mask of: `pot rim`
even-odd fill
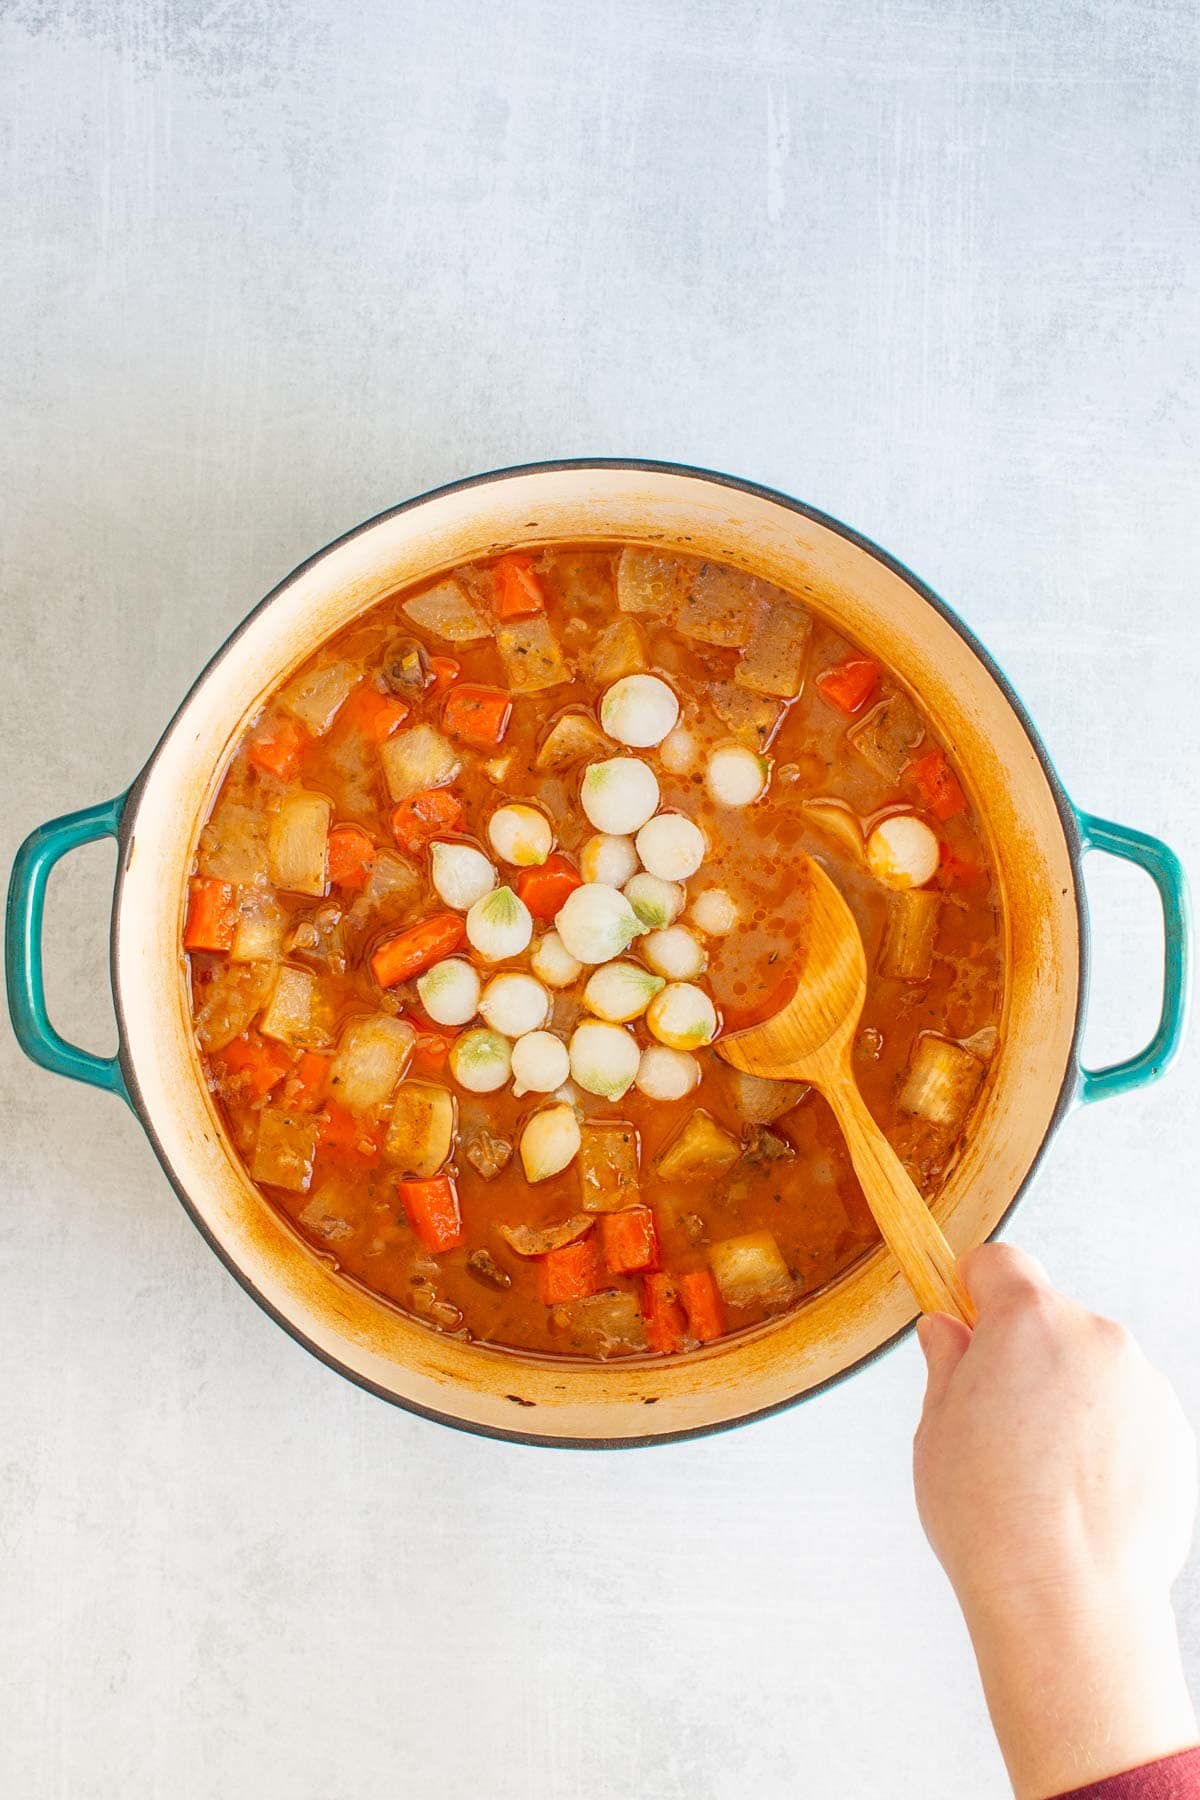
[[[732,1417],[650,1436],[569,1438],[493,1427],[425,1406],[386,1389],[322,1348],[265,1296],[210,1229],[175,1172],[142,1095],[141,1083],[128,1049],[119,962],[123,889],[140,796],[165,746],[190,703],[258,617],[305,572],[332,551],[387,521],[445,496],[480,488],[509,478],[594,470],[638,471],[703,481],[772,502],[835,533],[892,571],[953,628],[999,687],[1025,734],[1046,778],[1062,828],[1072,873],[1079,948],[1076,1011],[1062,1082],[1044,1133],[1026,1173],[985,1242],[1000,1235],[1037,1174],[1050,1143],[1074,1103],[1079,1081],[1079,1050],[1086,1013],[1090,959],[1089,920],[1081,874],[1083,844],[1079,818],[1034,723],[1008,676],[957,612],[907,566],[863,534],[820,509],[765,484],[681,462],[619,457],[554,459],[506,466],[436,486],[386,509],[332,539],[293,568],[242,619],[214,651],[183,696],[124,799],[117,833],[118,853],[110,936],[110,975],[118,1032],[117,1060],[131,1105],[171,1186],[193,1225],[238,1284],[276,1325],[333,1372],[385,1402],[433,1423],[477,1436],[546,1449],[597,1450],[652,1448],[723,1433],[787,1411],[828,1391],[893,1351],[916,1328],[913,1321],[838,1371],[801,1392]]]

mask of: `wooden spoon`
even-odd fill
[[[807,956],[799,986],[790,1001],[770,1019],[717,1041],[716,1052],[735,1068],[762,1078],[808,1082],[826,1097],[844,1135],[857,1176],[884,1239],[897,1260],[923,1312],[946,1312],[973,1326],[976,1316],[952,1251],[926,1203],[870,1113],[858,1089],[852,1063],[852,1047],[866,996],[866,959],[857,923],[838,888],[817,862],[803,856],[797,872],[808,887],[809,910]]]

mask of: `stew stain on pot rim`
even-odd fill
[[[1020,1194],[1075,1093],[1087,940],[1078,859],[1090,844],[1139,859],[1158,881],[1173,929],[1174,961],[1155,1051],[1091,1080],[1129,1086],[1158,1073],[1178,1040],[1186,994],[1184,906],[1177,868],[1156,841],[1085,819],[1084,836],[1041,744],[1008,683],[949,609],[881,550],[810,508],[753,484],[674,466],[612,460],[504,470],[434,491],[356,529],[301,566],[241,624],[195,683],[125,804],[112,940],[113,983],[121,1032],[120,1069],[165,1170],[200,1231],[265,1311],[331,1366],[373,1392],[434,1420],[524,1442],[611,1446],[692,1436],[774,1412],[879,1355],[911,1324],[911,1304],[881,1249],[785,1319],[664,1366],[626,1363],[577,1366],[441,1341],[425,1327],[396,1321],[302,1255],[232,1163],[200,1085],[180,993],[165,994],[161,967],[177,967],[181,897],[195,837],[225,757],[259,704],[337,625],[388,593],[490,552],[554,540],[659,542],[742,566],[809,600],[810,582],[847,636],[877,649],[921,699],[982,798],[1004,890],[1010,956],[1009,1049],[1002,1054],[979,1131],[935,1208],[957,1250],[992,1235]],[[114,829],[111,810],[90,835]]]

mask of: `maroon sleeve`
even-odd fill
[[[1194,1748],[1159,1761],[1106,1778],[1096,1783],[1056,1796],[1054,1800],[1200,1800],[1200,1748]]]

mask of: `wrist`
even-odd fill
[[[1089,1641],[1106,1641],[1119,1622],[1125,1631],[1156,1637],[1166,1629],[1174,1636],[1174,1619],[1169,1592],[1163,1587],[1090,1570],[1072,1568],[1065,1560],[1059,1569],[1023,1579],[998,1582],[986,1588],[956,1590],[974,1641],[980,1636],[999,1646],[1048,1639],[1080,1648]]]
[[[1189,1747],[1197,1740],[1196,1720],[1183,1675],[1174,1614],[1166,1591],[1146,1595],[1134,1582],[1074,1577],[977,1596],[964,1609],[997,1733],[1018,1800],[1039,1800]]]

